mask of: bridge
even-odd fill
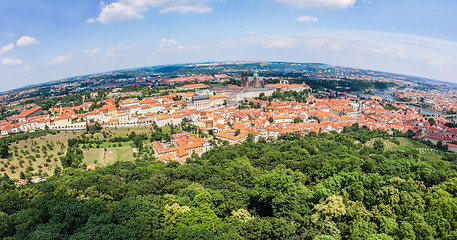
[[[407,102],[395,102],[393,103],[398,104],[411,105],[417,107],[424,107],[418,104]]]

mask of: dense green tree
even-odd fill
[[[118,203],[113,214],[115,222],[125,226],[134,231],[139,239],[146,239],[157,238],[160,234],[159,228],[160,229],[164,228],[165,219],[163,218],[164,204],[161,196],[153,196],[152,195],[145,197],[125,198]]]
[[[69,148],[63,160],[63,170],[41,182],[19,187],[6,175],[0,178],[0,235],[6,239],[387,239],[454,239],[457,235],[457,168],[453,153],[400,148],[398,144],[387,150],[376,145],[397,137],[409,137],[398,132],[389,137],[385,131],[363,128],[356,125],[344,127],[343,133],[317,134],[313,131],[305,136],[295,133],[282,134],[276,141],[267,142],[260,137],[257,143],[253,139],[234,146],[216,146],[201,156],[193,155],[184,166],[174,161],[167,163],[146,160],[126,161],[88,171],[78,164],[82,161],[82,146],[88,139],[78,138],[68,140]],[[109,143],[134,141],[144,146],[143,153],[149,150],[148,141],[163,140],[170,136],[157,127],[151,135],[132,133],[124,137],[111,137]],[[367,145],[373,141],[373,148]]]
[[[384,151],[385,145],[384,147],[384,142],[380,139],[376,139],[373,143],[373,148],[377,153],[381,153]]]
[[[124,226],[113,224],[103,224],[99,225],[95,224],[91,224],[85,226],[82,231],[72,236],[71,236],[70,240],[90,240],[94,239],[107,240],[132,240],[137,239],[134,234],[131,230]]]
[[[0,158],[7,158],[9,155],[9,145],[4,141],[0,141]]]

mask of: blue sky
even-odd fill
[[[208,61],[274,61],[319,62],[342,66],[378,70],[426,77],[457,83],[457,15],[453,13],[457,7],[457,1],[451,0],[432,1],[428,0],[118,0],[112,1],[80,0],[0,0],[0,91],[16,88],[31,84],[45,82],[73,76],[136,67],[167,64]]]

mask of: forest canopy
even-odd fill
[[[181,166],[176,162],[165,163],[148,160],[138,160],[134,162],[118,162],[112,165],[89,171],[79,168],[67,167],[63,171],[43,182],[16,187],[7,175],[0,179],[0,235],[5,239],[365,239],[457,239],[457,155],[433,150],[386,148],[383,141],[398,137],[409,137],[396,131],[390,136],[385,131],[360,128],[356,125],[344,129],[343,133],[319,134],[311,133],[305,136],[293,133],[282,135],[277,141],[267,142],[262,138],[256,143],[248,140],[236,146],[216,147],[200,156],[194,156]]]

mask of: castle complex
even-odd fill
[[[261,77],[260,78],[257,72],[255,72],[253,76],[254,77],[249,77],[243,74],[241,76],[241,87],[252,88],[262,88],[263,86],[263,81]]]

